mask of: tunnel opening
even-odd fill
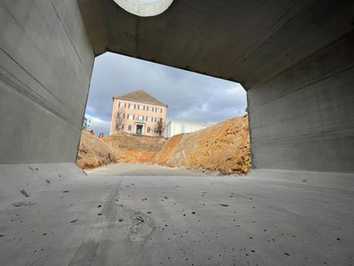
[[[135,164],[138,170],[137,164],[149,164],[152,171],[154,166],[170,168],[171,172],[165,171],[160,172],[166,175],[174,175],[179,172],[171,169],[186,169],[202,174],[219,174],[223,175],[240,174],[247,174],[251,167],[250,142],[247,108],[247,94],[242,85],[236,82],[225,80],[114,53],[108,52],[98,56],[95,60],[83,123],[83,129],[77,155],[77,164],[84,169],[91,169],[113,164]],[[141,173],[148,175],[149,171]]]
[[[178,0],[162,15],[146,19],[130,14],[110,0],[25,1],[0,1],[0,249],[1,265],[298,265],[354,265],[352,248],[354,244],[353,222],[354,176],[354,48],[354,1],[230,1]],[[152,175],[146,168],[133,165],[119,176],[103,171],[87,175],[74,164],[94,58],[106,51],[111,51],[232,80],[240,80],[247,90],[252,139],[253,171],[245,177],[193,177],[189,172],[184,176],[135,176],[140,173]],[[135,74],[138,78],[150,69]],[[138,132],[142,132],[145,125],[141,123]],[[181,95],[184,87],[177,88]]]
[[[147,17],[156,16],[162,13],[168,9],[171,5],[173,2],[173,0],[115,0],[113,1],[126,11],[132,14],[142,17]]]

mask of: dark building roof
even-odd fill
[[[168,107],[166,106],[168,105],[164,104],[143,90],[137,90],[122,96],[117,96],[113,97],[113,99],[117,99],[130,101],[148,104],[155,105],[163,106]]]

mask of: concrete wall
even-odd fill
[[[353,128],[353,59],[354,1],[336,0],[273,1],[243,0],[227,1],[183,0],[175,1],[167,11],[158,16],[150,18],[140,18],[126,12],[111,0],[80,0],[85,23],[96,54],[100,54],[106,50],[239,82],[248,88],[252,137],[252,146],[255,168],[279,168],[324,171],[354,171]]]
[[[71,162],[75,160],[77,147],[80,136],[80,128],[87,97],[92,66],[94,58],[93,52],[86,35],[77,2],[73,0],[39,0],[25,1],[1,0],[0,5],[0,129],[0,163],[47,162]]]
[[[0,163],[59,162],[71,162],[75,160],[94,56],[109,50],[134,57],[241,82],[248,90],[252,148],[255,168],[274,168],[329,171],[354,171],[354,94],[353,90],[354,78],[354,2],[333,0],[279,1],[230,1],[178,0],[163,14],[150,18],[142,18],[129,14],[111,0],[80,0],[80,10],[76,0],[1,0],[0,8]],[[81,14],[85,22],[87,33],[84,29]]]
[[[354,30],[336,41],[312,54],[290,68],[267,81],[256,85],[248,91],[253,158],[254,168],[273,168],[311,170],[347,172],[354,172],[354,87]]]

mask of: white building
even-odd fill
[[[169,138],[179,134],[196,132],[209,126],[209,124],[205,123],[198,123],[186,121],[180,121],[172,120],[167,123],[165,130],[165,137]]]
[[[83,125],[82,127],[86,129],[91,129],[92,122],[93,121],[85,116],[83,121]]]

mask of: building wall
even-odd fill
[[[282,169],[349,172],[354,172],[354,155],[353,151],[354,141],[354,30],[337,41],[311,55],[287,70],[267,81],[252,88],[248,92],[252,150],[253,156],[253,166],[257,168],[274,168]]]
[[[115,134],[118,132],[117,127],[117,114],[119,113],[122,115],[119,122],[125,127],[121,130],[130,134],[136,134],[136,124],[143,125],[143,130],[142,134],[148,136],[159,136],[159,133],[155,131],[157,128],[159,119],[162,119],[164,127],[166,123],[167,107],[164,106],[148,104],[136,102],[122,100],[114,98],[113,101],[112,115],[111,128],[111,134]],[[144,119],[138,119],[140,118],[144,117]],[[129,130],[129,126],[132,128]],[[148,130],[150,127],[150,133]],[[143,109],[145,106],[145,110]]]
[[[207,125],[205,124],[194,123],[183,121],[169,121],[166,126],[165,133],[165,137],[167,137],[169,138],[179,134],[196,132],[207,127]]]
[[[0,163],[57,162],[71,162],[75,161],[81,130],[82,122],[88,91],[94,55],[86,35],[78,5],[76,0],[55,0],[15,1],[5,0],[0,2],[0,132]]]

